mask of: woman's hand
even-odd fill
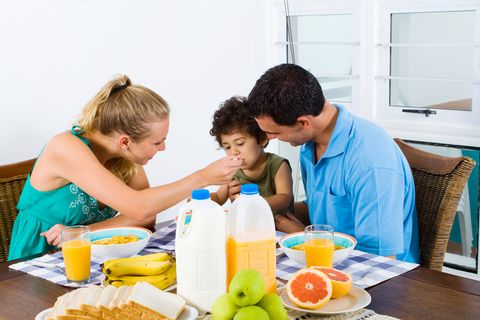
[[[48,230],[39,235],[45,237],[48,244],[59,247],[61,243],[61,232],[64,226],[60,224],[56,224]]]
[[[206,181],[207,185],[221,185],[229,183],[232,179],[234,175],[241,166],[242,164],[242,160],[237,158],[234,156],[227,156],[216,161],[212,163],[203,169],[202,173]]]

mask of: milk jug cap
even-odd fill
[[[258,186],[255,184],[244,184],[240,186],[242,187],[241,188],[240,192],[241,194],[252,195],[257,194],[259,193]]]
[[[192,199],[195,200],[203,200],[210,199],[210,192],[206,189],[196,189],[192,191]]]

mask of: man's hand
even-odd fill
[[[283,215],[277,214],[275,217],[275,222],[277,230],[282,232],[291,233],[295,232],[304,231],[305,227],[302,222],[299,221],[293,214],[289,213],[285,214],[287,215]]]
[[[61,232],[64,226],[60,224],[56,224],[48,230],[39,235],[45,237],[48,244],[59,247],[61,243]]]

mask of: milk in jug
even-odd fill
[[[210,192],[204,188],[192,191],[192,200],[183,206],[180,210],[177,221],[176,240],[177,293],[185,299],[187,303],[203,311],[211,311],[213,304],[218,297],[226,293],[226,216],[223,209],[216,203],[210,199]],[[191,211],[191,222],[185,223],[187,211]]]
[[[241,188],[240,196],[233,202],[227,220],[227,287],[235,273],[243,269],[249,268],[254,269],[263,274],[265,282],[265,288],[267,292],[276,293],[276,239],[275,226],[272,211],[266,200],[258,194],[258,186],[255,184],[243,184]]]

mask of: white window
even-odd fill
[[[376,100],[374,104],[373,120],[391,132],[392,135],[414,140],[476,146],[480,145],[480,6],[478,1],[463,0],[435,1],[392,0],[390,1],[378,1],[378,32],[375,36],[374,60],[376,64],[374,89]]]
[[[277,59],[278,63],[285,62],[298,64],[308,70],[315,75],[321,84],[325,96],[329,101],[342,104],[356,113],[361,99],[360,80],[361,44],[359,31],[357,27],[359,18],[358,1],[338,1],[290,1],[286,9],[284,3],[277,2],[277,26],[284,32],[277,32],[276,41],[278,52]]]
[[[352,59],[354,48],[359,42],[353,42],[352,35],[352,14],[329,14],[331,15],[290,16],[290,23],[291,27],[292,41],[287,43],[287,52],[288,62],[294,62],[309,70],[316,76],[322,85],[325,97],[329,100],[347,103],[352,103],[352,91],[353,79],[359,76],[352,73]]]

